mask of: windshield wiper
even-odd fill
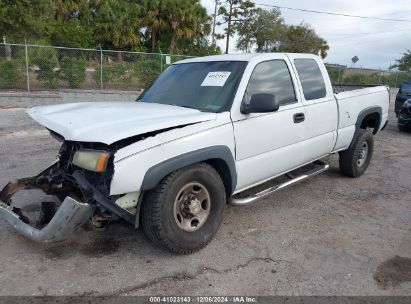
[[[185,105],[184,105],[170,104],[173,106],[181,107],[185,108],[194,109],[198,110],[198,109]]]

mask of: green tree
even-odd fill
[[[140,18],[142,7],[132,1],[120,0],[103,0],[101,3],[95,17],[95,36],[100,43],[101,44],[106,47],[113,47],[119,49],[133,49],[140,45],[141,36],[140,29],[143,25]]]
[[[296,26],[292,25],[287,27],[284,33],[278,50],[284,52],[307,53],[311,53],[319,55],[324,59],[327,55],[327,51],[330,49],[326,41],[318,36],[315,32],[309,25],[305,24],[301,24]]]
[[[113,48],[121,50],[144,50],[149,49],[153,52],[158,52],[159,47],[165,51],[178,52],[182,50],[192,49],[199,53],[203,52],[214,52],[207,42],[206,38],[210,31],[210,18],[205,8],[201,4],[199,0],[56,0],[0,0],[0,35],[6,36],[8,42],[22,42],[25,37],[32,42],[59,46],[96,48],[100,45],[105,48]],[[7,57],[11,59],[11,48],[6,48]],[[57,59],[70,55],[62,52]]]
[[[199,56],[216,55],[221,54],[221,49],[217,46],[209,43],[208,39],[205,37],[201,38],[198,38],[193,40],[191,39],[180,39],[178,43],[179,47],[183,54],[189,54],[193,56]]]
[[[163,13],[164,5],[164,0],[143,0],[142,3],[142,11],[145,12],[142,16],[142,23],[147,27],[146,34],[146,40],[150,42],[150,48],[151,52],[156,52],[156,48],[159,37],[159,31],[167,27],[167,22],[165,18]]]
[[[251,11],[242,23],[237,24],[237,31],[239,38],[236,45],[237,49],[247,52],[251,51],[254,45],[256,45],[256,52],[270,52],[278,47],[285,28],[280,11],[276,9],[269,11],[259,8],[256,9]]]
[[[93,47],[96,45],[95,38],[93,30],[90,26],[86,26],[82,25],[78,19],[70,19],[63,23],[57,23],[53,28],[50,35],[50,40],[52,45],[60,46],[64,46],[78,48],[84,48]]]
[[[396,63],[390,68],[398,68],[398,70],[403,71],[410,72],[411,70],[411,50],[408,50],[402,54],[404,55],[399,59],[396,60]]]
[[[166,0],[165,20],[167,20],[168,28],[170,32],[170,52],[173,53],[177,50],[177,40],[180,38],[185,38],[192,39],[206,36],[210,31],[210,18],[207,13],[205,8],[200,4],[199,0],[182,0],[178,1],[172,0]]]
[[[47,32],[53,45],[73,47],[91,47],[95,46],[94,31],[94,16],[100,5],[103,0],[53,0],[51,7],[49,21],[47,24]]]
[[[40,37],[46,32],[47,25],[49,21],[48,17],[48,13],[51,9],[51,1],[47,0],[0,0],[0,37],[5,36],[9,42],[22,42],[23,38]]]
[[[251,1],[247,0],[227,0],[224,5],[219,7],[218,14],[223,17],[223,21],[218,23],[219,25],[226,24],[225,33],[226,42],[226,46],[225,53],[228,54],[229,44],[229,39],[233,36],[236,31],[236,24],[239,24],[255,6]],[[222,36],[218,38],[223,38]]]

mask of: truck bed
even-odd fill
[[[335,150],[343,150],[347,148],[351,141],[355,130],[355,125],[359,116],[361,111],[373,108],[381,108],[381,121],[380,128],[384,125],[388,117],[389,96],[388,87],[381,85],[372,86],[365,85],[363,86],[333,86],[334,95],[338,104],[339,121],[338,122],[338,138],[335,146]],[[337,93],[336,90],[341,89]]]
[[[334,95],[335,94],[336,94],[344,92],[357,90],[367,88],[376,87],[381,85],[376,84],[374,85],[354,85],[340,84],[342,85],[336,84],[338,85],[332,85]]]

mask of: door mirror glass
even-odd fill
[[[259,113],[263,113],[274,112],[278,110],[280,105],[275,95],[271,94],[263,93],[259,93],[257,94],[253,94],[250,99],[249,103],[243,103],[241,111],[242,114]]]

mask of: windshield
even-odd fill
[[[166,69],[138,99],[139,101],[143,102],[165,104],[191,108],[208,112],[220,112],[229,110],[233,101],[233,99],[247,62],[237,61],[217,61],[215,62],[203,62],[179,64],[173,65]]]
[[[402,84],[401,84],[400,88],[401,94],[406,95],[411,95],[411,83],[404,83]]]

